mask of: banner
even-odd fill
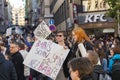
[[[41,38],[46,38],[51,32],[51,30],[50,30],[48,25],[47,25],[45,21],[42,21],[37,27],[34,31],[35,38],[36,36],[38,39]]]
[[[43,39],[39,39],[41,40],[37,40],[34,44],[32,48],[28,54],[26,58],[23,63],[27,66],[41,73],[42,73],[47,76],[55,80],[60,70],[60,68],[61,68],[64,61],[68,54],[69,50],[70,49],[64,49],[63,46],[61,46],[51,41],[50,41]]]

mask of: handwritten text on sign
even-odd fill
[[[43,21],[42,21],[35,30],[34,33],[34,35],[38,38],[46,38],[51,32],[49,28],[45,22]]]
[[[52,42],[53,41],[49,41],[44,39],[39,39],[41,40],[37,40],[34,44],[32,48],[27,56],[27,57],[24,62],[25,65],[30,67],[38,71],[39,72],[40,72],[52,78],[53,79],[55,79],[56,78],[59,71],[65,59],[68,54],[69,50],[67,48],[66,50],[61,46],[57,44]]]

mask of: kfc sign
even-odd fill
[[[99,22],[97,21],[102,22],[106,22],[108,20],[105,18],[105,14],[88,14],[90,15],[86,15],[85,18],[85,23],[94,22]]]

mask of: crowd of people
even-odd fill
[[[80,26],[76,25],[75,25],[73,30],[72,30],[71,34],[66,34],[66,32],[62,31],[58,31],[49,35],[47,38],[47,39],[52,41],[64,47],[64,49],[70,49],[70,51],[63,64],[56,78],[56,80],[119,80],[120,78],[120,41],[119,37],[115,36],[111,36],[97,37],[88,37],[88,36],[84,30]],[[46,80],[53,80],[43,74],[36,71],[24,65],[23,62],[30,50],[32,46],[36,39],[33,33],[33,31],[28,32],[30,33],[24,33],[23,35],[15,34],[15,33],[9,36],[1,35],[0,38],[0,80]]]

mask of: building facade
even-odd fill
[[[8,16],[7,11],[7,0],[0,0],[0,29],[1,27],[0,32],[3,33],[4,33],[7,27]]]
[[[0,19],[1,25],[4,19],[4,0],[0,0]]]
[[[11,6],[9,1],[8,0],[7,12],[8,10],[7,14],[8,12],[8,26],[9,28],[12,24],[12,6]]]
[[[22,1],[18,3],[14,3],[14,0],[10,0],[12,1],[8,0],[8,18],[9,26],[15,25],[24,26],[25,24],[25,0],[22,0]]]
[[[13,25],[17,25],[24,26],[25,24],[25,8],[23,7],[19,7],[21,8],[12,8],[12,23]]]
[[[80,5],[81,5],[82,5],[81,10],[82,11],[78,13],[78,15],[77,20],[79,25],[84,28],[87,29],[91,30],[91,32],[96,33],[101,30],[101,32],[106,33],[111,33],[111,29],[113,29],[112,32],[116,31],[115,30],[115,26],[116,26],[115,20],[111,18],[106,16],[106,12],[108,11],[109,7],[107,3],[106,4],[105,0],[81,0],[81,2],[79,0],[75,0],[78,1],[76,4],[74,1],[74,3],[77,5],[79,5],[79,4],[77,4],[79,2],[80,2]],[[108,30],[105,32],[103,31]],[[79,8],[78,6],[77,8]]]
[[[40,8],[40,4],[42,0],[26,0],[25,12],[26,14],[26,27],[28,25],[32,27],[33,27],[37,26],[40,15],[40,11],[41,13]]]
[[[70,21],[70,17],[69,10],[70,10],[69,5],[69,0],[52,0],[51,4],[50,5],[50,10],[51,14],[53,14],[56,28],[58,29],[56,30],[61,30],[66,31],[67,30],[68,22],[66,21]]]
[[[43,19],[49,26],[49,22],[51,18],[52,20],[53,16],[54,15],[50,14],[50,4],[51,0],[26,0],[26,19],[27,25],[31,26],[32,28],[36,28],[40,23]]]
[[[103,32],[104,29],[108,29],[109,32],[109,29],[115,29],[113,28],[117,25],[116,24],[112,18],[106,16],[106,12],[108,11],[109,7],[107,3],[106,4],[105,0],[52,0],[51,4],[50,5],[50,10],[54,17],[55,23],[56,26],[58,30],[63,30],[65,31],[70,29],[68,28],[72,28],[73,24],[77,23],[78,24],[82,27],[88,30],[92,30],[92,32],[96,31],[96,29],[102,29]]]

